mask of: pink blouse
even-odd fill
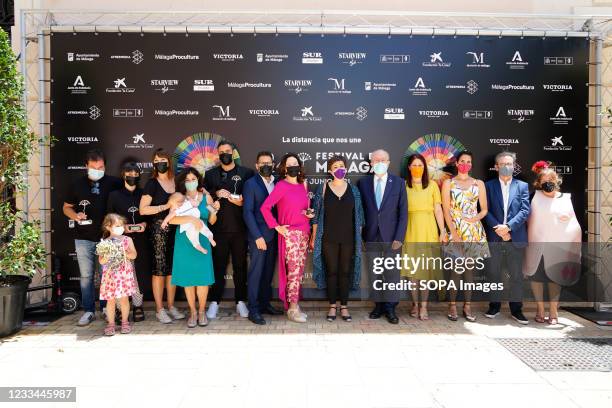
[[[272,192],[266,199],[261,207],[261,212],[267,224],[270,228],[274,228],[279,225],[289,225],[288,230],[301,230],[307,233],[310,231],[310,226],[309,219],[305,216],[304,211],[309,208],[309,200],[305,185],[299,183],[295,184],[290,183],[285,180],[281,180],[275,186]],[[276,220],[272,213],[272,207],[276,206],[278,215]]]

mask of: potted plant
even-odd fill
[[[38,137],[29,130],[26,110],[23,104],[24,81],[17,69],[16,58],[11,48],[8,36],[4,30],[0,30],[0,338],[9,335],[21,329],[26,299],[26,291],[32,277],[37,270],[45,267],[46,252],[41,240],[41,233],[38,222],[26,222],[23,211],[16,209],[16,200],[27,185],[27,165],[39,142]]]

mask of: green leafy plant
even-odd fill
[[[24,81],[18,71],[16,58],[11,48],[8,36],[4,30],[0,30],[0,285],[7,284],[9,276],[18,274],[32,276],[37,269],[44,268],[46,260],[46,252],[41,239],[39,222],[28,222],[25,218],[24,213],[15,207],[15,200],[23,192],[27,185],[27,166],[30,159],[37,149],[39,138],[28,128],[27,113],[23,103]]]

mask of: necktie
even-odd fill
[[[375,198],[377,207],[379,210],[382,202],[382,185],[381,187],[382,179],[378,177],[375,190]]]

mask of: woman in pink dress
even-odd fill
[[[310,232],[310,219],[315,215],[311,210],[303,166],[296,154],[288,153],[281,160],[278,167],[280,180],[262,205],[261,212],[268,226],[275,229],[279,235],[278,243],[279,281],[279,298],[283,301],[289,320],[301,323],[306,322],[307,315],[301,311],[298,304],[301,282],[303,277]],[[273,206],[277,209],[278,218],[274,218],[272,211]]]
[[[534,164],[532,169],[537,175],[534,185],[536,191],[531,203],[531,211],[528,220],[528,241],[523,272],[525,276],[529,278],[537,305],[535,321],[541,323],[549,322],[552,326],[558,324],[558,306],[561,287],[575,284],[579,278],[581,255],[581,245],[582,231],[574,212],[570,193],[560,193],[561,178],[547,162],[541,161]],[[543,296],[545,282],[548,286],[549,302],[549,318],[545,317],[545,308]]]

